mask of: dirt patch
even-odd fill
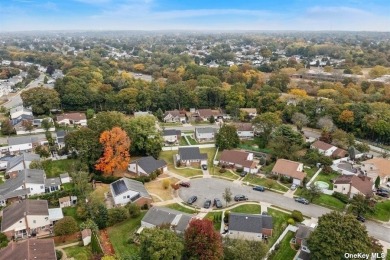
[[[102,247],[102,248],[104,255],[113,255],[115,254],[115,250],[114,250],[113,246],[110,241],[109,238],[108,234],[107,229],[105,229],[100,231],[100,239]]]
[[[62,244],[65,244],[77,242],[81,240],[81,232],[77,232],[75,233],[70,235],[62,236],[57,236],[53,237],[54,241],[56,246],[58,246]]]
[[[156,195],[162,199],[165,200],[169,200],[173,198],[172,195],[172,189],[169,185],[168,189],[164,189],[163,186],[163,180],[159,179],[156,179],[156,180],[146,183],[145,182],[145,187],[148,191],[148,192]],[[167,179],[169,179],[170,183],[175,183],[179,181],[179,179],[171,177]]]

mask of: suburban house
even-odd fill
[[[258,240],[272,236],[273,230],[273,221],[272,216],[266,215],[259,215],[240,213],[235,213],[231,212],[229,215],[229,231],[228,235],[235,239]]]
[[[186,111],[173,110],[171,111],[166,111],[163,117],[163,121],[167,123],[181,123],[186,122]]]
[[[61,182],[61,181],[59,177],[54,177],[56,178],[49,178],[45,179],[45,192],[48,193],[60,190]]]
[[[57,259],[54,241],[53,239],[26,239],[28,240],[16,241],[18,242],[11,241],[8,246],[0,250],[1,259],[17,259],[32,260],[36,259],[53,260]]]
[[[254,129],[252,124],[250,123],[235,123],[233,124],[237,130],[237,134],[240,139],[253,139],[254,137]]]
[[[362,175],[357,176],[355,175],[341,175],[334,181],[333,190],[334,191],[344,194],[348,195],[352,198],[355,194],[362,194],[365,196],[371,197],[373,193],[374,184],[370,178],[366,176]]]
[[[202,165],[205,164],[207,165],[207,154],[205,153],[200,154],[200,150],[199,147],[180,147],[178,150],[177,159],[180,163],[187,166],[193,163],[200,164]]]
[[[320,153],[326,156],[331,156],[333,153],[337,148],[337,147],[319,140],[316,140],[311,146],[312,149],[317,149],[319,152]]]
[[[32,110],[24,107],[22,106],[16,106],[18,107],[11,108],[10,111],[10,118],[12,119],[16,119],[22,116],[23,115],[33,116]]]
[[[199,128],[201,127],[196,127],[195,130],[195,137],[199,143],[200,142],[214,141],[216,132],[217,132],[217,129],[209,127],[205,127]]]
[[[360,168],[364,175],[366,175],[375,181],[378,176],[379,176],[380,180],[380,184],[383,184],[390,181],[390,160],[383,158],[373,158],[368,160],[361,162],[361,166]]]
[[[163,130],[162,134],[163,140],[164,138],[164,143],[170,144],[170,145],[174,144],[178,144],[180,140],[181,136],[181,132],[182,131],[173,129],[169,129],[167,130]]]
[[[28,169],[29,169],[30,165],[32,161],[38,161],[40,160],[40,156],[36,154],[30,153],[22,153],[21,155],[15,156],[10,159],[7,164],[6,171],[6,175],[7,175],[13,172],[17,172],[21,170]]]
[[[192,115],[193,117],[193,119],[203,121],[208,121],[212,116],[216,119],[224,117],[220,110],[204,109],[199,109]]]
[[[48,143],[48,142],[45,135],[43,134],[39,134],[37,135],[33,135],[14,137],[9,137],[8,140],[8,146],[5,148],[12,154],[24,152],[31,152],[36,146],[40,145],[44,145]]]
[[[63,130],[60,130],[56,132],[56,137],[55,142],[60,150],[61,149],[64,147],[65,147],[65,137],[67,133],[67,132]]]
[[[162,173],[166,171],[167,169],[167,163],[163,160],[157,160],[152,156],[146,156],[148,157],[143,157],[134,161],[130,162],[128,166],[128,171],[135,173],[138,175],[149,175],[154,172],[158,170]]]
[[[140,206],[144,206],[145,204],[149,205],[153,201],[152,198],[144,187],[143,183],[138,181],[127,178],[122,178],[110,184],[110,188],[113,199],[115,205],[124,205],[128,203],[134,203]]]
[[[77,203],[77,196],[64,196],[66,197],[59,198],[59,204],[60,208],[75,206]]]
[[[23,115],[18,118],[12,120],[12,123],[17,135],[35,134],[39,133],[43,133],[46,131],[42,126],[42,124],[43,120],[47,120],[48,122],[52,123],[53,121],[50,117],[41,119],[35,118],[33,116]],[[51,132],[55,131],[55,128],[53,124],[46,130]],[[31,125],[31,129],[27,128],[27,125]]]
[[[81,232],[81,234],[84,247],[85,246],[89,245],[91,243],[92,233],[91,229],[83,229]]]
[[[224,150],[221,155],[220,158],[220,165],[224,165],[229,167],[233,167],[237,169],[243,169],[244,172],[253,173],[257,173],[258,170],[256,166],[256,162],[253,161],[253,153],[248,153],[243,151],[235,150]]]
[[[61,208],[50,208],[48,209],[49,215],[49,219],[51,227],[52,226],[59,220],[63,218],[64,218],[64,216]]]
[[[58,115],[57,118],[57,123],[61,125],[74,125],[87,126],[87,119],[85,114],[83,113],[65,113],[61,115]]]
[[[301,185],[303,180],[306,176],[306,174],[303,170],[303,163],[301,163],[284,159],[278,159],[273,168],[271,172],[276,175],[290,178],[293,180],[293,184],[300,185]]]
[[[158,227],[164,225],[169,225],[171,229],[179,233],[184,233],[190,222],[193,217],[189,214],[188,214],[175,210],[164,207],[151,207],[148,211],[143,218],[141,222],[141,226],[147,228],[151,228]]]
[[[6,170],[8,165],[8,162],[12,160],[14,156],[12,155],[6,155],[0,158],[0,170]]]
[[[50,225],[48,203],[46,200],[25,200],[18,203],[14,203],[7,207],[3,211],[3,217],[1,225],[1,231],[9,238],[15,237],[16,238],[26,238],[32,235],[37,235],[41,232],[43,233],[50,230]]]

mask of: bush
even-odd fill
[[[228,223],[230,212],[228,211],[226,211],[224,215],[224,223]]]
[[[150,178],[151,180],[155,180],[157,178],[157,174],[154,172],[150,174]]]
[[[339,192],[335,192],[331,195],[344,203],[348,203],[349,201],[349,200],[348,196]]]
[[[140,208],[137,204],[133,203],[129,203],[131,204],[128,204],[127,208],[128,208],[129,215],[131,218],[135,218],[139,216],[140,214]]]
[[[149,205],[146,203],[140,208],[143,210],[148,210],[149,209]]]
[[[289,223],[287,224],[294,225],[295,224],[295,220],[293,218],[289,218],[287,222]]]
[[[168,189],[170,185],[170,180],[168,179],[164,179],[162,182],[162,186],[164,189]]]
[[[237,168],[236,171],[238,173],[242,173],[243,172],[243,168]]]
[[[292,212],[290,216],[292,218],[297,222],[302,222],[304,220],[303,215],[300,211],[296,210],[292,211]]]
[[[56,259],[58,260],[62,259],[63,254],[62,251],[58,250],[56,250]]]
[[[0,233],[0,248],[3,248],[7,246],[9,241],[8,240],[7,236],[3,233]]]
[[[270,174],[269,177],[270,178],[274,180],[278,180],[279,176],[274,174]]]
[[[125,208],[120,207],[116,208],[112,208],[108,210],[108,225],[111,226],[115,224],[123,221],[129,218],[129,211]]]
[[[226,169],[225,168],[221,168],[219,171],[219,173],[225,173],[226,171]]]

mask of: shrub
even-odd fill
[[[225,173],[226,171],[226,169],[225,168],[221,168],[219,171],[219,173]]]
[[[287,224],[294,225],[295,224],[295,220],[293,218],[289,218],[287,222],[289,223]]]
[[[148,210],[149,209],[149,205],[146,203],[140,208],[143,210]]]
[[[7,246],[9,241],[8,240],[7,236],[3,233],[0,233],[0,248],[3,248]]]
[[[269,177],[270,178],[274,180],[278,180],[279,176],[274,174],[270,174]]]
[[[348,203],[349,201],[349,200],[348,196],[339,192],[335,192],[331,195],[344,203]]]
[[[170,180],[169,179],[165,179],[162,181],[162,185],[164,189],[168,189],[170,185]]]
[[[127,204],[128,212],[129,210],[129,215],[131,218],[135,218],[139,216],[140,214],[140,208],[137,204],[133,203],[129,203],[131,204]]]
[[[243,172],[243,168],[237,168],[236,171],[238,173],[242,173]]]
[[[125,208],[120,207],[116,208],[112,208],[108,210],[108,225],[111,226],[115,224],[123,221],[129,218],[129,211]]]
[[[62,251],[58,250],[56,250],[56,259],[58,260],[62,259],[63,254]]]
[[[151,180],[155,180],[157,178],[157,174],[154,172],[150,174],[150,178]]]
[[[292,218],[297,222],[302,222],[304,220],[303,215],[300,211],[296,210],[292,211],[292,212],[290,216]]]

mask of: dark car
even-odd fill
[[[190,183],[188,182],[180,182],[179,185],[183,187],[190,187]]]
[[[265,190],[266,189],[262,186],[256,186],[252,188],[254,189],[253,190],[264,192]]]
[[[197,200],[197,196],[191,196],[187,201],[188,204],[192,204]]]
[[[207,170],[207,165],[204,164],[202,165],[201,166],[203,170]]]
[[[245,172],[240,173],[241,178],[242,177],[245,177],[247,174],[247,172],[243,171]]]
[[[222,208],[222,201],[221,203],[220,199],[216,198],[214,200],[214,206],[216,206],[218,208]]]
[[[234,198],[235,201],[241,201],[248,200],[248,198],[244,195],[236,195]]]
[[[389,198],[387,197],[389,197],[389,193],[385,192],[381,192],[377,191],[376,194],[377,195],[381,197]]]
[[[365,222],[365,218],[363,216],[359,215],[356,217],[357,220],[361,222]]]
[[[297,197],[296,199],[295,197],[295,201],[299,203],[301,203],[307,205],[309,204],[309,201],[306,199],[301,197]]]
[[[211,199],[210,201],[209,199],[205,201],[204,204],[204,208],[208,209],[209,207],[210,209],[211,203]]]
[[[385,189],[386,188],[379,187],[376,191],[376,192],[389,193],[389,190]]]

